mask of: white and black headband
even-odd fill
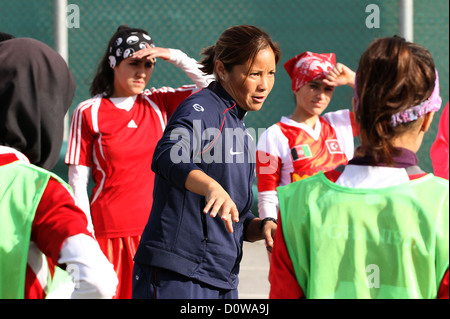
[[[128,30],[118,34],[114,40],[112,45],[109,49],[109,63],[111,68],[113,68],[118,65],[119,65],[121,61],[133,55],[133,53],[146,48],[146,44],[150,44],[150,47],[155,47],[154,43],[149,35],[143,32]]]

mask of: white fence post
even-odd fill
[[[54,48],[63,58],[69,65],[68,42],[68,29],[66,25],[66,19],[67,11],[66,13],[67,4],[67,0],[54,0]],[[64,120],[64,141],[67,141],[69,137],[69,117],[67,113]]]
[[[399,3],[399,35],[406,39],[407,41],[412,42],[414,41],[414,0],[399,0],[398,5]]]

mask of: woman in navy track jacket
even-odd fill
[[[280,49],[265,32],[255,27],[244,25],[232,27],[223,32],[216,44],[203,51],[202,70],[208,74],[214,74],[216,78],[208,87],[192,95],[182,102],[170,119],[164,134],[156,148],[151,168],[156,172],[153,208],[136,254],[133,279],[133,298],[170,298],[174,299],[211,298],[237,298],[238,273],[242,252],[243,240],[253,241],[265,239],[267,248],[271,249],[276,226],[273,220],[256,218],[251,211],[253,200],[252,186],[255,178],[255,141],[245,127],[244,118],[247,111],[259,111],[274,85],[276,68],[280,55]]]

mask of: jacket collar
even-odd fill
[[[208,89],[209,89],[216,93],[223,102],[230,113],[236,115],[239,119],[243,120],[245,116],[247,113],[247,111],[243,110],[229,94],[218,81],[214,81],[209,84]]]
[[[390,166],[398,168],[407,168],[413,166],[418,166],[418,159],[416,154],[410,150],[403,148],[398,148],[399,154],[393,158],[394,162],[393,165],[388,165],[385,163],[374,163],[373,158],[369,156],[365,156],[361,157],[355,156],[351,161],[350,159],[349,164],[356,165],[360,165],[383,166]]]

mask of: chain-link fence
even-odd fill
[[[307,50],[319,53],[335,52],[338,60],[353,69],[357,66],[360,55],[374,38],[398,34],[398,2],[394,0],[325,0],[319,1],[297,0],[96,0],[68,0],[67,20],[69,29],[69,64],[77,82],[77,89],[72,108],[89,97],[89,87],[100,59],[110,38],[120,24],[146,29],[151,35],[157,46],[179,48],[192,57],[200,59],[200,49],[215,43],[221,32],[232,25],[251,24],[265,29],[282,47],[282,58],[278,67],[275,87],[261,111],[247,114],[246,127],[265,128],[278,121],[282,115],[290,115],[295,106],[289,78],[282,65],[293,56]],[[441,94],[444,104],[449,100],[449,53],[448,49],[449,33],[449,0],[414,0],[414,41],[429,49],[434,58],[440,74]],[[54,46],[53,31],[53,0],[0,0],[0,31],[10,33],[18,37],[32,37]],[[186,75],[171,64],[160,61],[157,65],[149,84],[154,87],[167,86],[176,87],[190,82]],[[426,135],[422,149],[418,154],[421,166],[428,171],[432,171],[429,149],[436,135],[438,120],[434,120],[431,132]],[[352,88],[343,87],[336,90],[328,110],[351,107]],[[376,7],[380,13],[368,9]],[[67,178],[63,172],[61,177]]]

